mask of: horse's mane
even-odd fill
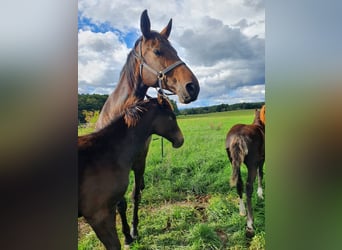
[[[133,52],[136,47],[138,44],[142,39],[141,36],[135,43],[135,44],[132,49],[129,53],[127,57],[126,62],[121,71],[120,76],[124,73],[126,73],[127,80],[130,87],[133,89],[135,88],[135,84],[138,80],[139,76],[135,71],[136,66],[137,62],[135,59]]]
[[[152,98],[145,100],[139,100],[135,97],[133,96],[128,99],[125,104],[122,108],[122,114],[125,122],[128,127],[132,127],[136,126],[136,125],[140,119],[142,114],[148,110],[152,105],[157,105],[164,109],[167,109],[173,111],[173,107],[167,97],[164,97],[160,95],[159,94],[158,98]]]

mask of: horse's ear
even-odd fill
[[[167,40],[169,36],[171,31],[172,25],[172,20],[171,18],[168,24],[160,33],[160,34],[166,38]]]
[[[158,104],[162,106],[163,104],[163,96],[162,95],[158,93],[157,98]]]
[[[150,27],[151,28],[150,20],[147,13],[147,10],[144,10],[141,15],[140,25],[141,31],[143,35],[144,38],[149,38],[151,33]]]

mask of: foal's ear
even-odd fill
[[[160,33],[160,34],[166,38],[167,40],[169,36],[171,31],[172,25],[172,20],[171,18],[168,24]]]
[[[151,27],[150,20],[147,13],[147,10],[144,10],[141,15],[140,24],[141,31],[143,35],[143,37],[148,39],[150,37],[151,31]]]

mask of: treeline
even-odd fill
[[[96,111],[101,111],[102,108],[104,104],[108,97],[108,95],[92,94],[78,94],[78,122],[80,123],[84,123],[89,122],[89,121],[92,117],[92,116],[96,114]],[[177,116],[180,113],[177,106],[175,101],[171,100],[170,101],[173,106],[174,110]]]
[[[174,108],[174,111],[176,115],[204,114],[208,113],[229,111],[243,109],[253,109],[260,108],[265,102],[244,103],[232,104],[233,105],[225,104],[215,105],[207,107],[190,108],[181,110],[179,110],[175,101],[170,100]],[[78,119],[79,123],[85,123],[90,120],[89,116],[95,113],[95,111],[100,111],[105,102],[109,95],[91,94],[78,94]]]
[[[239,103],[230,105],[228,104],[212,105],[214,106],[202,107],[185,109],[180,111],[180,114],[184,115],[197,114],[203,114],[217,112],[231,111],[235,110],[248,109],[254,109],[261,108],[261,106],[265,103],[263,102],[255,102],[251,103]]]
[[[86,123],[89,118],[89,114],[94,114],[96,110],[97,111],[100,111],[108,97],[108,95],[92,94],[78,94],[78,119],[79,123]]]

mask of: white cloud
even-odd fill
[[[218,1],[196,0],[161,1],[156,5],[154,0],[134,0],[127,2],[112,0],[80,0],[79,5],[80,15],[89,19],[96,24],[107,23],[124,35],[130,32],[140,34],[140,16],[143,9],[148,9],[152,29],[160,31],[168,22],[171,17],[173,21],[172,31],[169,39],[181,58],[185,61],[198,78],[201,88],[198,101],[183,107],[212,105],[224,100],[224,103],[232,103],[241,100],[251,101],[258,100],[264,101],[264,92],[255,90],[264,87],[265,69],[264,65],[265,41],[265,20],[264,1],[256,0],[222,0]],[[119,33],[109,32],[103,34],[99,33],[94,33],[88,30],[79,30],[79,91],[89,91],[99,93],[111,93],[119,77],[119,73],[125,61],[130,48],[119,38]]]
[[[92,87],[92,92],[97,88],[103,92],[103,86],[109,86],[107,95],[113,90],[117,81],[118,81],[120,72],[122,67],[125,62],[130,49],[127,48],[125,44],[121,42],[116,34],[112,32],[100,33],[94,33],[89,30],[84,31],[80,29],[78,36],[79,41],[78,44],[78,79],[81,90],[87,91],[87,87]]]

